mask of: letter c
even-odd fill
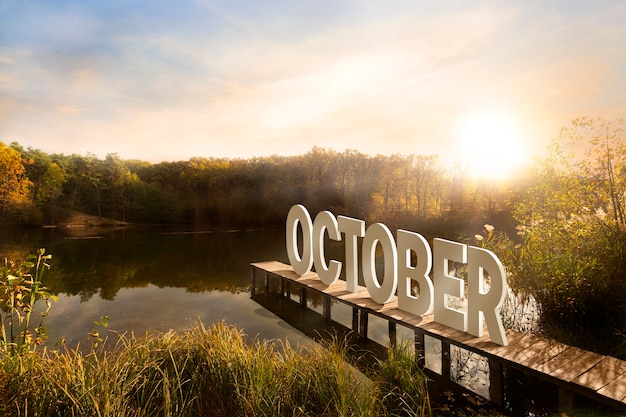
[[[337,281],[341,272],[342,263],[332,259],[327,267],[326,263],[324,248],[324,231],[327,230],[330,238],[336,241],[341,241],[341,236],[338,229],[338,221],[330,211],[321,211],[316,217],[313,226],[313,256],[315,269],[321,281],[327,285],[331,285]]]

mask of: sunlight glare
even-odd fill
[[[528,158],[522,142],[519,127],[511,120],[505,116],[496,112],[484,112],[474,114],[468,117],[462,125],[459,137],[460,141],[461,161],[463,166],[467,167],[470,175],[475,178],[499,180],[508,178],[512,175],[516,168],[525,163]]]

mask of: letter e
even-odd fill
[[[435,295],[434,306],[434,320],[439,323],[446,325],[461,331],[465,332],[467,328],[467,317],[465,313],[448,307],[446,300],[446,295],[458,297],[463,297],[464,293],[464,280],[449,275],[448,261],[466,263],[467,251],[466,245],[451,241],[440,239],[434,239],[433,247],[434,257],[434,264],[433,268],[434,280],[434,291]]]

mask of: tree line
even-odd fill
[[[305,155],[260,157],[248,159],[233,159],[194,157],[186,161],[153,163],[137,160],[125,160],[112,153],[101,159],[92,154],[82,155],[49,154],[37,149],[23,147],[14,141],[7,146],[0,141],[0,219],[2,223],[46,225],[60,223],[70,212],[79,212],[120,221],[151,224],[187,224],[218,227],[269,225],[283,223],[286,213],[293,204],[302,203],[313,213],[325,210],[368,220],[384,221],[390,224],[469,216],[479,217],[502,209],[506,191],[502,185],[493,181],[471,179],[459,163],[452,171],[443,167],[436,155],[411,155],[371,156],[352,150],[340,152],[315,146]]]

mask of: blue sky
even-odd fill
[[[444,162],[478,158],[484,146],[514,149],[519,160],[539,154],[562,127],[578,116],[614,118],[626,115],[626,24],[626,1],[387,1],[136,1],[0,1],[0,142],[16,141],[48,152],[112,154],[155,162],[187,159],[193,156],[242,157],[303,154],[315,145],[339,150],[354,149],[371,154],[439,154]],[[489,125],[499,125],[499,137],[488,143],[480,142]]]

